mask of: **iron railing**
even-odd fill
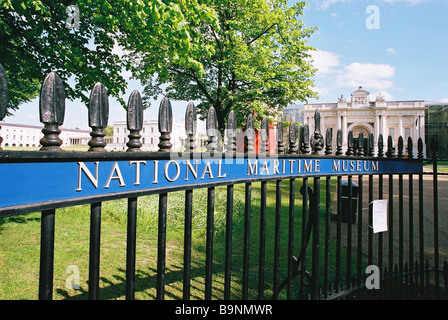
[[[447,267],[440,264],[437,152],[437,143],[432,143],[434,172],[432,176],[433,208],[425,207],[425,189],[428,185],[423,172],[423,140],[418,138],[418,155],[413,154],[413,140],[409,137],[406,150],[401,136],[398,141],[397,153],[389,136],[385,147],[382,135],[378,136],[376,156],[374,134],[369,134],[366,150],[363,143],[355,145],[352,131],[348,133],[347,150],[343,150],[341,129],[336,132],[336,150],[333,150],[333,130],[328,128],[324,137],[320,130],[320,114],[316,110],[314,131],[311,136],[307,125],[297,128],[292,122],[288,129],[278,120],[276,141],[269,141],[269,127],[267,119],[263,119],[259,131],[254,128],[253,114],[248,115],[244,133],[244,153],[236,152],[237,126],[234,113],[230,113],[226,131],[226,143],[221,139],[214,109],[210,108],[207,119],[207,152],[195,152],[196,112],[193,103],[187,106],[185,127],[187,138],[186,150],[180,153],[171,151],[172,112],[169,100],[163,99],[159,110],[160,152],[141,152],[140,132],[143,121],[142,101],[137,90],[130,95],[127,111],[129,136],[128,152],[107,152],[104,132],[108,119],[108,100],[105,87],[98,82],[92,90],[89,107],[89,124],[92,138],[87,152],[62,152],[59,126],[63,123],[65,103],[63,84],[56,73],[49,73],[42,86],[40,105],[41,120],[44,125],[41,152],[0,150],[0,171],[5,180],[3,194],[0,198],[0,217],[41,211],[41,238],[39,284],[39,299],[53,299],[55,216],[57,209],[87,203],[91,209],[89,263],[89,299],[98,299],[100,290],[100,248],[102,203],[114,199],[128,198],[126,269],[126,299],[135,298],[137,203],[140,196],[154,194],[159,195],[156,299],[165,299],[166,272],[167,200],[172,191],[185,191],[185,216],[183,253],[183,299],[190,299],[192,258],[191,254],[193,191],[199,188],[207,188],[207,211],[205,279],[204,300],[212,299],[214,264],[214,235],[215,187],[225,186],[227,191],[223,299],[230,299],[232,287],[232,264],[234,184],[244,184],[244,247],[240,298],[250,300],[249,287],[254,284],[249,280],[250,265],[258,265],[256,299],[279,299],[401,298],[446,297]],[[35,200],[29,200],[31,195],[8,189],[16,172],[10,172],[9,164],[18,164],[24,172],[19,183],[26,191],[26,186],[35,183],[25,170],[40,170],[38,165],[67,164],[73,166],[78,183],[76,196],[60,196],[53,181],[43,183],[42,191]],[[135,169],[135,187],[141,184],[136,172],[141,167],[151,167],[168,184],[136,188],[106,190],[112,181],[124,186],[123,161]],[[388,232],[373,233],[373,211],[371,203],[377,199],[388,199]],[[275,183],[275,210],[274,239],[266,239],[268,183]],[[288,239],[287,250],[281,249],[282,218],[282,183],[285,179],[289,185],[287,225]],[[381,272],[380,290],[366,288],[366,265],[376,265]],[[100,181],[98,167],[103,161],[112,165],[106,188],[98,192]],[[6,113],[7,95],[6,74],[0,74],[0,103],[2,120]],[[260,181],[260,212],[253,212],[252,186]],[[184,161],[186,174],[194,177],[193,182],[178,183],[181,170],[178,160]],[[256,214],[259,221],[259,239],[251,237],[251,219]],[[432,234],[428,235],[424,227],[424,217],[432,217]],[[267,261],[265,247],[272,244],[274,248],[273,261]],[[258,246],[258,259],[251,260],[251,246],[255,241]],[[426,252],[428,236],[432,236],[433,253],[429,258]],[[272,282],[265,277],[267,265],[272,263]],[[93,192],[83,196],[78,192],[90,185]],[[224,168],[237,171],[242,175],[231,176],[230,171],[220,172]],[[300,233],[293,227],[301,220]],[[302,200],[302,207],[297,206],[296,196]],[[280,272],[280,266],[285,264],[287,273]],[[365,141],[361,132],[357,141]],[[266,295],[266,287],[270,288],[271,296]],[[198,171],[209,180],[200,179]],[[211,179],[212,174],[224,179]],[[86,183],[81,188],[81,175]]]

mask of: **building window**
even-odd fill
[[[405,135],[404,139],[407,140],[411,135],[411,128],[405,128]]]
[[[395,139],[395,128],[389,128],[389,136],[391,136],[394,141]]]

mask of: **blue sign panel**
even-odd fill
[[[190,186],[205,187],[210,184],[241,183],[264,179],[280,179],[321,175],[361,174],[422,173],[422,163],[413,161],[401,160],[388,161],[384,159],[364,160],[333,158],[293,158],[224,159],[195,159],[155,160],[91,161],[10,163],[0,163],[0,176],[2,180],[2,191],[0,195],[0,211],[4,208],[84,198],[91,198],[123,193],[139,193],[154,190],[163,190],[170,191],[175,188]]]

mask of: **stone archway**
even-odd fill
[[[353,136],[354,138],[358,138],[360,132],[362,132],[363,133],[365,138],[366,138],[370,135],[369,134],[374,132],[374,129],[370,124],[366,123],[354,123],[347,128],[347,132],[351,131],[353,132]]]

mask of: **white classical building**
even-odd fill
[[[316,109],[319,110],[321,117],[321,131],[324,136],[327,128],[333,128],[333,151],[336,147],[336,133],[338,129],[342,129],[343,141],[343,152],[347,151],[347,136],[349,131],[352,131],[354,138],[358,138],[359,133],[363,132],[365,139],[370,133],[374,133],[375,143],[375,155],[377,152],[377,144],[379,133],[383,135],[385,147],[383,152],[387,152],[387,142],[388,136],[392,136],[394,148],[397,149],[398,137],[402,136],[404,140],[404,145],[406,149],[408,136],[412,138],[414,146],[413,151],[415,156],[417,153],[417,144],[418,138],[422,138],[425,145],[425,104],[423,100],[411,101],[387,101],[379,94],[374,101],[370,101],[370,93],[361,87],[352,93],[349,102],[342,95],[336,103],[310,104],[305,105],[303,110],[304,124],[308,124],[310,129],[310,136],[314,131],[314,114]],[[424,154],[426,154],[426,147],[424,144]]]
[[[159,142],[160,133],[158,130],[158,120],[145,120],[143,123],[143,127],[140,133],[141,136],[140,141],[142,144],[141,150],[146,151],[157,151]],[[112,142],[107,144],[106,149],[119,151],[128,150],[126,145],[129,140],[129,130],[127,130],[127,121],[115,121],[113,125],[113,137]],[[180,151],[184,145],[186,137],[184,125],[173,121],[171,137],[172,149],[174,151]]]
[[[40,140],[44,136],[42,132],[43,126],[26,125],[22,124],[0,123],[1,128],[0,131],[0,135],[3,139],[1,146],[8,147],[41,147]],[[63,142],[62,147],[78,145],[86,145],[90,139],[90,130],[69,129],[61,128],[60,138]]]

